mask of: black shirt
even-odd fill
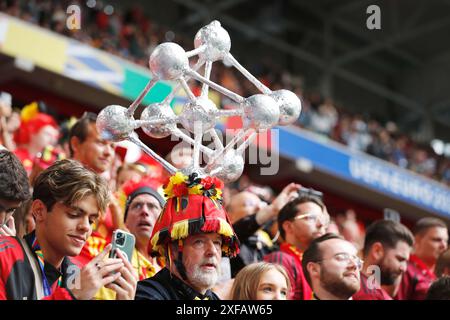
[[[262,241],[258,237],[256,232],[263,227],[259,225],[256,220],[256,214],[255,214],[241,218],[233,224],[233,228],[240,241],[240,252],[234,259],[230,259],[231,273],[233,279],[239,271],[247,265],[257,262],[262,261],[264,256],[274,251],[275,247],[269,247]]]
[[[167,268],[163,268],[154,276],[138,282],[136,293],[135,300],[193,300],[197,299],[204,300],[204,299],[211,300],[219,300],[218,296],[210,290],[207,290],[204,295],[200,294],[176,276],[170,272]]]

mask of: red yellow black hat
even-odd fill
[[[150,251],[156,254],[164,255],[167,246],[170,242],[184,239],[190,235],[201,233],[217,233],[221,235],[223,239],[222,252],[228,256],[234,256],[238,254],[239,250],[239,241],[231,225],[230,221],[226,212],[222,205],[222,194],[223,182],[217,178],[211,177],[199,178],[196,173],[187,176],[180,172],[178,172],[169,179],[168,183],[164,186],[164,191],[167,201],[156,223],[152,233],[150,244]]]

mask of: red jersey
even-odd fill
[[[280,250],[269,254],[264,257],[264,261],[274,263],[281,264],[286,270],[288,274],[290,280],[291,286],[291,290],[289,296],[290,300],[312,300],[312,291],[304,276],[302,266],[302,257],[303,253],[299,251],[296,247],[287,243],[280,244]]]
[[[378,284],[372,288],[371,287],[368,282],[368,277],[362,273],[360,273],[360,279],[361,285],[360,289],[357,293],[352,296],[353,300],[393,300],[391,296],[384,290],[383,290],[379,284]]]
[[[435,275],[425,264],[422,260],[415,255],[411,255],[408,264],[407,269],[402,278],[397,295],[395,297],[396,300],[424,300],[426,296],[427,292],[433,281],[437,279]]]
[[[37,292],[40,288],[36,288],[37,282],[29,259],[22,244],[17,237],[0,236],[0,300],[36,300],[38,297]],[[46,263],[45,266],[45,275],[51,287],[51,294],[43,298],[46,300],[74,300],[72,293],[67,288],[67,283],[70,277],[78,268],[72,263],[68,257],[65,257],[62,264],[60,271]],[[25,245],[31,249],[31,245],[29,241],[31,235],[25,235]],[[58,282],[58,277],[62,277],[61,285]],[[38,259],[33,252],[33,259]]]

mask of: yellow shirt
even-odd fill
[[[133,268],[137,271],[139,276],[139,281],[153,276],[157,271],[151,262],[134,248],[132,259],[132,264]],[[97,293],[94,298],[96,300],[116,300],[116,293],[112,290],[105,287],[102,287]]]

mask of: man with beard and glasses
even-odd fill
[[[353,244],[332,233],[328,233],[312,241],[308,249],[304,252],[302,263],[303,271],[306,279],[313,291],[313,299],[320,300],[350,300],[355,293],[360,289],[360,272],[363,262],[357,255],[357,250]]]
[[[167,199],[166,204],[153,229],[150,245],[153,254],[164,256],[167,265],[154,276],[139,282],[135,299],[140,300],[219,300],[218,296],[211,290],[218,280],[221,272],[220,267],[222,254],[229,256],[235,256],[239,251],[238,247],[239,243],[233,230],[227,214],[222,205],[221,191],[223,184],[219,179],[210,177],[200,178],[194,173],[189,176],[177,172],[163,189]]]
[[[392,300],[388,293],[381,287],[392,285],[398,281],[406,270],[407,264],[414,241],[413,235],[409,229],[400,223],[389,220],[381,220],[373,223],[367,228],[366,233],[363,252],[364,254],[364,265],[361,274],[361,289],[353,297],[354,300]]]

